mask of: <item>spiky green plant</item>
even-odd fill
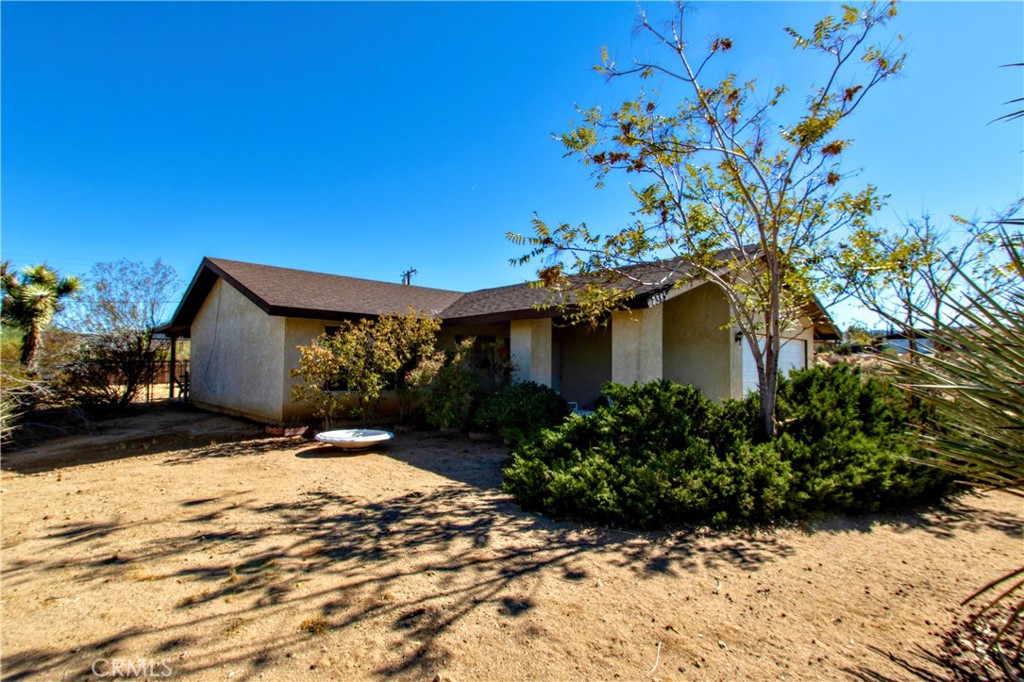
[[[1024,285],[1024,261],[1019,236],[1012,237],[1003,231],[1002,241],[1008,256],[1007,268],[1019,278],[1017,285],[1001,296],[992,295],[967,276],[963,278],[969,294],[953,307],[958,323],[954,327],[941,320],[929,320],[935,332],[930,336],[938,352],[920,352],[915,365],[899,360],[894,361],[904,377],[903,384],[936,411],[937,419],[922,433],[920,442],[933,456],[928,463],[945,468],[992,489],[1000,489],[1024,497]]]
[[[914,435],[915,442],[931,454],[926,463],[949,470],[984,488],[1003,491],[1024,498],[1024,244],[1020,233],[1010,235],[1006,227],[1015,221],[1004,221],[998,231],[1006,258],[1005,271],[1016,283],[998,296],[990,292],[972,278],[960,272],[967,296],[952,306],[956,325],[932,317],[934,351],[916,353],[915,361],[893,360],[905,387],[934,410],[935,419]],[[1000,660],[1021,662],[1022,637],[1007,646],[1003,636],[1008,632],[1023,632],[1013,624],[1024,616],[1024,566],[989,583],[963,602],[988,598],[976,618],[1004,607],[1009,615],[988,643],[991,655]]]
[[[80,279],[75,276],[60,277],[57,272],[45,264],[26,266],[18,277],[11,269],[9,260],[0,264],[0,288],[2,292],[2,319],[5,324],[13,324],[24,332],[20,362],[27,367],[32,367],[40,336],[42,332],[62,306],[62,299],[76,294],[83,288]]]

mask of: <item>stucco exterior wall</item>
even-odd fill
[[[515,320],[510,322],[511,354],[514,367],[513,376],[516,381],[531,381],[552,387],[552,322],[550,318]]]
[[[282,420],[290,422],[295,422],[307,419],[311,416],[311,411],[308,405],[302,402],[296,402],[291,399],[291,392],[292,386],[301,383],[301,379],[291,377],[291,370],[297,368],[299,363],[299,353],[297,349],[298,345],[308,345],[315,338],[325,331],[325,325],[338,323],[333,323],[317,320],[294,318],[285,318],[284,342],[282,347],[283,359],[282,393],[280,397],[282,404]]]
[[[670,296],[666,302],[650,308],[612,313],[611,325],[592,330],[581,327],[554,327],[550,318],[514,320],[509,323],[444,327],[439,338],[445,345],[462,336],[508,337],[517,380],[531,380],[556,388],[566,399],[587,407],[599,396],[601,386],[609,380],[627,384],[664,378],[697,386],[710,399],[742,397],[744,360],[741,345],[734,341],[735,330],[727,326],[731,311],[725,296],[713,285],[707,284]],[[306,405],[291,400],[291,388],[296,382],[289,372],[299,364],[298,349],[337,322],[268,316],[235,288],[218,279],[192,322],[192,399],[198,406],[273,423],[309,421],[310,411]],[[813,329],[809,325],[790,329],[786,337],[806,340],[807,367],[813,362]],[[389,391],[381,407],[384,414],[397,413],[396,395]]]
[[[606,325],[593,330],[580,326],[554,328],[554,341],[560,349],[561,362],[554,365],[554,383],[559,386],[561,394],[566,400],[578,403],[582,408],[590,407],[600,394],[602,385],[612,379],[612,329]]]
[[[283,349],[285,337],[285,319],[267,315],[233,287],[217,280],[193,321],[191,329],[191,400],[199,406],[240,415],[267,422],[282,421]]]
[[[612,380],[617,383],[630,384],[636,382],[648,382],[662,378],[663,366],[663,346],[664,304],[645,309],[617,311],[612,314],[612,363],[611,372]]]
[[[691,384],[700,389],[706,397],[716,400],[740,396],[741,387],[739,347],[733,340],[733,330],[726,326],[731,316],[727,299],[715,285],[706,284],[669,299],[660,307],[664,308],[663,340],[664,378],[683,384]]]

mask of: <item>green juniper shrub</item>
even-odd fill
[[[474,340],[469,338],[462,341],[453,349],[446,351],[446,359],[425,389],[424,409],[427,422],[432,426],[439,428],[467,429],[475,407],[478,403],[483,392],[481,377],[470,367],[469,356]]]
[[[939,472],[905,461],[914,454],[901,434],[919,416],[898,389],[873,378],[867,380],[845,366],[802,371],[780,384],[780,436],[768,442],[757,442],[758,397],[718,404],[703,397],[697,389],[664,381],[629,386],[608,385],[605,389],[611,403],[586,417],[571,417],[559,426],[542,431],[534,440],[519,444],[507,469],[505,486],[525,508],[558,517],[643,528],[657,527],[667,523],[760,524],[819,514],[866,513],[937,500],[951,492],[952,480]]]
[[[721,523],[755,521],[762,514],[772,514],[785,498],[787,469],[772,450],[746,442],[722,456],[716,450],[717,435],[722,429],[722,407],[702,397],[695,388],[661,381],[629,386],[609,384],[605,389],[611,403],[586,417],[572,417],[558,427],[543,431],[537,440],[519,446],[506,473],[506,488],[527,508],[555,516],[590,520],[602,523],[648,528],[668,522],[716,520]]]
[[[759,427],[760,419],[760,407],[756,395],[749,395],[746,399],[742,400],[727,399],[714,405],[717,409],[712,412],[713,423],[711,427],[711,431],[717,440],[718,449],[724,451],[731,450],[745,442],[759,443],[765,439]]]
[[[773,444],[792,465],[796,514],[825,513],[869,513],[939,499],[953,491],[953,478],[940,471],[908,460],[923,454],[915,449],[905,435],[908,429],[923,422],[927,416],[904,391],[877,376],[867,376],[844,363],[829,367],[795,371],[780,383],[777,411],[780,435]]]
[[[513,444],[519,444],[533,437],[542,429],[556,426],[570,414],[569,405],[558,393],[549,387],[530,381],[503,387],[485,396],[476,410],[473,420],[473,428],[498,435]]]

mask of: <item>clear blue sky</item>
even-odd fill
[[[567,130],[575,105],[613,107],[638,92],[636,82],[607,84],[592,69],[604,44],[621,63],[647,48],[632,38],[633,3],[1,3],[2,24],[2,257],[20,265],[44,260],[66,272],[83,273],[96,261],[164,259],[187,283],[204,255],[394,281],[410,266],[418,269],[415,285],[467,290],[524,281],[533,273],[506,263],[520,252],[503,238],[507,230],[527,231],[534,210],[549,222],[570,221],[616,230],[633,209],[622,178],[596,191],[586,169],[566,157],[550,134]],[[903,33],[910,54],[903,77],[876,90],[843,135],[856,140],[844,163],[893,197],[883,220],[909,215],[990,214],[1024,192],[1024,123],[988,123],[1010,109],[1001,103],[1024,95],[1024,69],[1000,69],[1001,64],[1024,61],[1024,3],[902,3],[893,31]],[[695,43],[720,33],[735,39],[728,66],[742,76],[806,92],[812,77],[809,55],[794,52],[783,26],[806,28],[839,5],[814,3],[696,3],[690,26]]]

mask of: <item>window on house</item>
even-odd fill
[[[475,339],[468,360],[469,367],[473,369],[487,384],[495,387],[507,383],[511,367],[510,358],[510,339],[506,337],[499,337],[491,335],[477,335]],[[466,337],[458,334],[455,338],[456,343],[461,343]]]

